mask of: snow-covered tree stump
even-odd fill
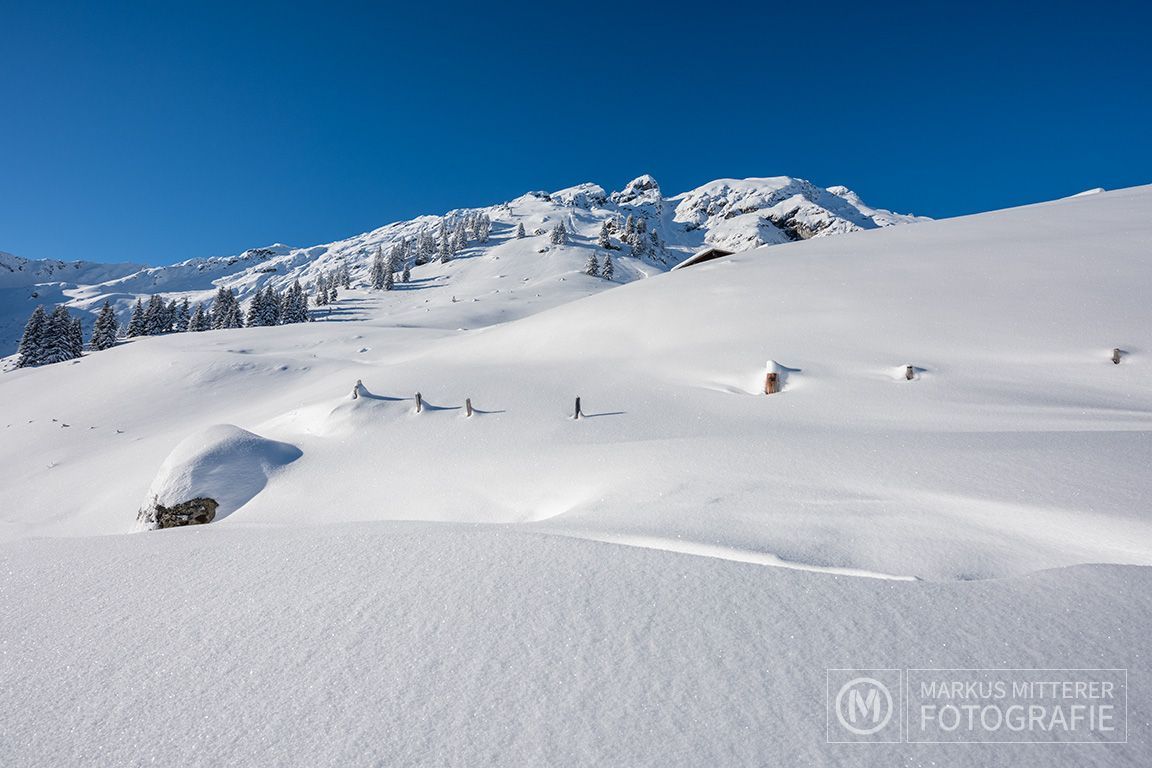
[[[1111,359],[1114,364],[1118,364],[1121,362],[1122,352],[1120,348],[1114,348]]]
[[[907,365],[905,372],[905,378],[910,381],[915,378],[915,369],[913,365]]]
[[[768,372],[766,376],[764,393],[768,395],[776,393],[779,391],[779,374],[776,372]]]

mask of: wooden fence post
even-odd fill
[[[779,387],[778,372],[769,372],[766,377],[764,393],[768,395],[776,393],[779,391]]]
[[[471,417],[473,414],[473,409],[470,398],[466,398],[465,406],[466,410],[466,417]]]
[[[1120,364],[1121,360],[1122,351],[1118,348],[1114,348],[1112,356],[1112,362],[1115,364]]]
[[[915,378],[915,369],[913,365],[906,365],[905,378],[910,381]]]
[[[422,411],[422,397],[420,392],[415,393],[416,408],[416,412],[419,413]]]
[[[575,402],[574,419],[578,419],[582,417],[581,402],[581,398],[577,395]]]

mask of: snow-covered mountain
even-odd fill
[[[533,192],[502,204],[397,222],[361,235],[323,245],[299,248],[280,244],[249,249],[235,256],[200,258],[162,267],[30,261],[0,253],[0,355],[13,351],[25,321],[37,304],[65,303],[84,318],[86,329],[103,300],[111,300],[124,319],[137,299],[160,293],[169,298],[209,301],[219,287],[235,289],[242,302],[269,284],[282,290],[298,279],[307,289],[325,272],[346,263],[356,281],[365,281],[375,249],[437,231],[443,221],[452,222],[470,213],[483,213],[492,220],[492,234],[486,242],[471,241],[454,262],[425,264],[414,268],[415,287],[434,287],[463,301],[483,297],[490,309],[497,301],[501,307],[488,313],[484,321],[507,320],[610,287],[667,270],[705,244],[736,250],[924,220],[869,207],[843,186],[824,190],[806,181],[787,177],[717,180],[685,193],[666,198],[654,178],[645,174],[611,195],[596,184],[583,184],[549,193]],[[617,227],[611,239],[617,269],[612,282],[576,279],[579,289],[556,290],[557,281],[577,278],[591,253],[604,253],[596,242],[605,221]],[[639,252],[621,240],[629,216],[645,226],[650,238]],[[562,221],[570,235],[567,245],[552,246],[547,233]],[[519,224],[528,236],[520,241],[514,237]],[[422,321],[436,323],[437,312]]]
[[[485,255],[451,262],[406,293],[350,289],[325,322],[143,337],[75,361],[0,375],[0,617],[0,744],[11,765],[364,765],[892,766],[978,760],[980,766],[1146,766],[1152,666],[1146,647],[1152,628],[1152,358],[1147,333],[1152,324],[1152,187],[1139,187],[994,213],[761,248],[574,300],[594,277],[555,274],[569,256],[536,237],[523,253],[500,232]],[[1127,743],[964,745],[828,743],[827,669],[857,667],[1129,670]],[[583,229],[600,205],[649,205],[673,222],[686,200],[663,200],[643,181],[600,203],[589,186],[557,193],[593,207],[560,206],[536,196],[509,204],[542,227],[561,210]],[[190,495],[219,502],[212,524],[136,535],[138,509],[187,501]],[[702,203],[705,216],[723,217],[746,204]],[[484,278],[501,293],[451,294]],[[291,250],[253,258],[245,268],[295,258]],[[526,317],[516,303],[554,303]],[[782,389],[763,395],[770,372]],[[578,395],[585,418],[570,418]]]

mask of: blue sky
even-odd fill
[[[1112,188],[1152,182],[1152,13],[1147,2],[1018,4],[852,3],[438,3],[171,3],[167,2],[33,3],[0,0],[0,249],[28,257],[159,263],[230,252],[278,241],[300,246],[331,241],[414,215],[503,201],[530,189],[554,189],[589,179],[614,189],[640,173],[653,173],[668,194],[717,178],[794,174],[822,185],[846,184],[873,205],[939,218],[1049,199],[1097,186]]]

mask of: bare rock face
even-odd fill
[[[191,525],[207,524],[214,520],[218,506],[218,501],[210,498],[196,498],[168,507],[156,503],[140,511],[140,520],[147,529],[156,530]]]

